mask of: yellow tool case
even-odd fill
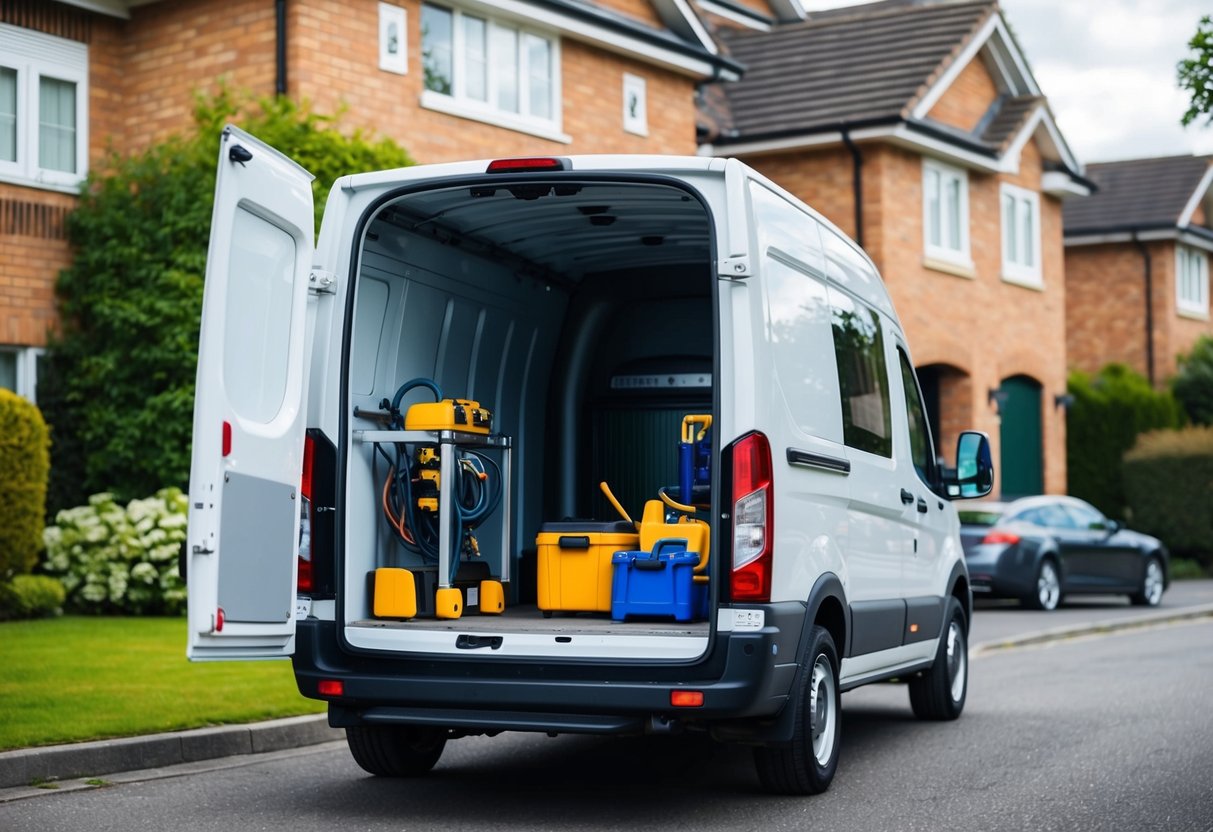
[[[544,523],[536,539],[538,551],[538,608],[546,614],[558,611],[571,612],[610,612],[612,607],[612,556],[616,551],[636,549],[640,539],[634,524],[624,521],[598,522],[581,520]]]

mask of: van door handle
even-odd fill
[[[914,502],[915,496],[903,487],[900,492],[900,496],[902,503],[908,505]]]
[[[922,498],[917,499],[917,511],[924,514],[928,512],[928,503]]]

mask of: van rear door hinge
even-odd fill
[[[309,292],[316,294],[335,294],[336,290],[336,275],[330,272],[321,270],[312,270],[309,274]]]
[[[748,253],[739,255],[734,255],[721,259],[719,266],[719,276],[726,279],[743,279],[751,276]]]

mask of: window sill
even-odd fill
[[[453,116],[467,119],[565,144],[572,143],[572,137],[562,132],[553,125],[531,121],[527,119],[469,105],[448,96],[427,90],[422,92],[420,100],[421,107]]]
[[[75,182],[62,182],[46,181],[0,170],[0,183],[15,185],[42,190],[58,192],[79,196],[85,177],[81,177]]]
[[[1182,318],[1206,322],[1210,321],[1210,315],[1208,309],[1201,311],[1191,308],[1177,307],[1177,315]]]
[[[973,264],[940,259],[936,257],[926,256],[923,260],[923,266],[928,269],[967,279],[976,279],[976,272]]]
[[[1045,287],[1041,276],[1028,276],[1011,273],[1004,271],[1001,276],[1003,282],[1020,287],[1040,292],[1044,291]]]

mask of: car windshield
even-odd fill
[[[995,524],[1002,515],[1001,511],[986,510],[978,509],[958,510],[959,519],[962,524],[969,525],[991,526]]]

